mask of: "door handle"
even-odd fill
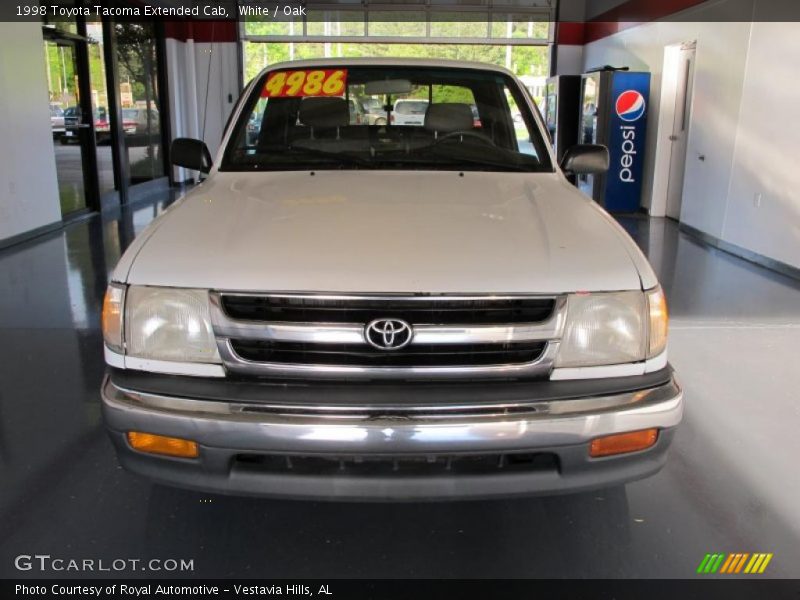
[[[670,141],[676,141],[678,140],[678,136],[674,135],[670,135],[669,138]]]

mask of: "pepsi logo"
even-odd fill
[[[645,100],[642,94],[635,90],[627,90],[620,94],[616,102],[616,110],[617,114],[623,121],[630,122],[636,121],[644,115],[645,111]]]

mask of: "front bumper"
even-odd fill
[[[381,406],[378,411],[351,404],[314,403],[287,405],[188,398],[123,388],[107,376],[102,385],[103,416],[121,462],[127,469],[166,484],[222,493],[349,500],[454,499],[545,494],[578,491],[622,483],[651,475],[663,466],[675,426],[682,420],[683,394],[673,375],[655,386],[604,395],[531,399],[527,402],[434,406],[416,398],[411,406]],[[145,454],[131,449],[125,436],[131,430],[194,440],[201,446],[199,459],[178,459]],[[589,458],[588,445],[593,438],[648,428],[659,428],[658,442],[647,450],[606,458]],[[438,464],[438,457],[448,457],[447,467],[434,473],[415,470],[350,469],[345,466],[385,457],[396,466],[411,458]],[[498,456],[497,469],[479,472],[450,472],[449,459],[466,456]],[[321,472],[291,468],[292,463],[308,457],[338,460],[343,468]],[[551,462],[533,461],[546,468],[504,468],[505,460],[520,454],[551,457]],[[280,457],[287,466],[283,469],[255,467],[252,457]]]

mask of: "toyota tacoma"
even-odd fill
[[[507,69],[483,64],[432,60],[338,59],[274,64],[251,81],[235,106],[215,160],[201,141],[181,138],[172,144],[171,162],[208,175],[133,241],[114,270],[102,308],[107,373],[101,388],[104,420],[123,467],[164,484],[229,494],[351,500],[456,499],[562,493],[618,484],[655,474],[663,465],[683,408],[683,394],[667,361],[667,308],[653,269],[628,235],[602,208],[571,185],[565,175],[599,174],[608,168],[608,150],[597,145],[575,145],[557,165],[539,112],[527,91]],[[418,125],[400,125],[393,112],[405,102],[426,107]],[[383,117],[354,123],[348,111],[352,100],[378,107]]]

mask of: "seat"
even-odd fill
[[[356,151],[368,151],[369,147],[368,134],[368,127],[359,125],[349,126],[350,118],[348,103],[343,97],[307,97],[301,101],[298,115],[299,125],[295,127],[295,131],[292,137],[293,145],[297,147],[323,150],[331,152],[342,151],[349,152]]]
[[[472,111],[469,105],[461,103],[439,103],[429,105],[426,111],[424,122],[424,128],[429,131],[432,131],[437,138],[439,135],[461,131],[470,131],[473,129],[474,119]]]
[[[318,135],[334,131],[337,138],[339,137],[340,128],[349,125],[349,111],[347,103],[343,97],[307,97],[300,103],[299,116],[300,124],[310,128],[310,139],[314,139]]]

